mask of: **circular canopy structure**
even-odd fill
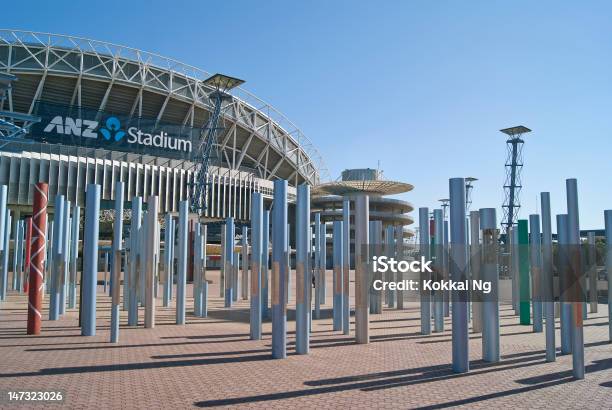
[[[396,181],[378,180],[345,180],[321,184],[312,188],[312,195],[337,195],[341,196],[361,194],[378,195],[382,196],[399,194],[411,191],[414,187],[410,184]]]

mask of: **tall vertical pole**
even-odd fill
[[[171,271],[172,259],[172,251],[171,251],[173,242],[172,239],[172,217],[170,214],[166,214],[164,223],[165,227],[164,234],[164,262],[163,267],[165,280],[164,281],[163,298],[162,302],[164,307],[168,307],[169,303],[170,295],[170,291],[172,284],[172,275]]]
[[[24,279],[22,280],[23,292],[28,294],[29,288],[29,280],[31,260],[31,247],[33,228],[32,229],[33,221],[32,217],[25,217],[25,244],[26,244],[24,252]]]
[[[270,218],[270,211],[265,209],[263,213],[262,232],[262,290],[261,294],[262,312],[262,318],[269,318],[269,306],[268,302],[269,288],[269,250]]]
[[[86,206],[85,229],[83,241],[84,248],[83,253],[82,298],[81,302],[82,306],[82,321],[81,332],[83,336],[94,336],[96,333],[96,298],[98,263],[99,220],[100,200],[100,185],[94,184],[88,184],[86,194]]]
[[[202,263],[201,270],[202,268],[201,291],[201,298],[200,317],[208,317],[208,284],[206,275],[207,263],[207,226],[202,224],[201,230],[201,234],[202,238],[201,240],[202,252],[201,257]]]
[[[153,328],[155,325],[155,289],[156,285],[155,280],[156,244],[158,205],[158,196],[149,196],[147,202],[147,237],[145,238],[146,244],[145,273],[145,328]]]
[[[541,268],[542,267],[541,250],[540,216],[536,214],[529,215],[530,235],[530,267],[532,282],[533,320],[533,331],[538,333],[543,331],[542,312]]]
[[[590,303],[589,311],[592,313],[598,313],[597,286],[597,272],[596,257],[595,236],[595,232],[588,232],[587,237],[587,255],[588,279],[589,283],[588,290],[589,294],[588,299]]]
[[[193,287],[194,309],[194,316],[201,317],[202,305],[202,295],[201,291],[202,273],[202,237],[201,233],[202,227],[201,223],[196,222],[195,227],[193,244],[194,248],[193,255]]]
[[[606,268],[608,283],[608,290],[607,294],[608,302],[608,314],[609,336],[609,341],[612,342],[612,210],[605,210],[604,213],[605,226],[606,244]]]
[[[262,194],[258,192],[253,192],[251,202],[251,267],[250,288],[251,292],[250,309],[250,336],[252,340],[260,340],[262,332],[261,293],[261,270],[262,248],[263,202],[263,198]],[[245,256],[244,265],[248,267],[248,261]],[[296,339],[297,337],[297,327],[296,329]],[[246,227],[243,232],[246,232]]]
[[[140,232],[142,228],[142,198],[137,196],[132,199],[130,230],[130,255],[128,309],[128,326],[136,326],[138,323],[138,305],[139,273],[143,261],[140,255]]]
[[[429,209],[426,207],[421,207],[419,210],[419,234],[420,255],[427,261],[431,260],[430,249]],[[420,299],[420,312],[421,334],[428,335],[431,333],[431,296],[429,291],[424,289],[424,286],[421,286]],[[429,279],[429,274],[421,271],[420,276],[421,284],[425,283],[424,281]]]
[[[315,241],[314,248],[315,256],[314,254],[315,284],[315,304],[314,319],[320,319],[321,295],[321,242],[321,213],[315,213],[314,227],[314,231]]]
[[[390,225],[386,227],[385,238],[385,253],[388,258],[394,257],[395,248],[394,227]],[[388,286],[386,291],[387,301],[387,306],[391,308],[395,308],[396,290],[391,290]],[[388,283],[394,281],[394,274],[389,268],[385,274],[385,279]]]
[[[519,316],[519,291],[520,287],[519,282],[519,270],[518,266],[519,262],[518,253],[518,230],[516,225],[512,225],[507,229],[507,234],[509,245],[509,258],[510,270],[512,281],[512,303],[515,315]]]
[[[310,186],[306,184],[298,185],[297,195],[296,224],[296,352],[299,354],[307,354],[309,351],[309,335],[311,306],[310,295],[311,285],[309,252],[311,231],[310,230]]]
[[[188,249],[188,208],[189,204],[188,201],[181,201],[179,204],[179,223],[177,235],[178,244],[177,285],[176,310],[176,324],[185,325],[186,284]]]
[[[348,335],[350,327],[350,200],[346,197],[343,201],[343,224],[342,228],[343,262],[343,279],[342,289],[343,295],[342,300],[343,304],[342,309],[342,319],[343,321],[342,326],[343,334]]]
[[[451,259],[449,263],[451,270],[452,281],[463,281],[467,279],[466,247],[465,200],[465,178],[453,178],[449,180],[450,202],[450,231]],[[464,373],[469,371],[468,305],[466,292],[454,290],[451,294],[452,306],[452,368],[455,373]]]
[[[70,283],[68,308],[74,309],[76,305],[76,294],[77,272],[77,265],[79,245],[78,247],[79,240],[80,214],[80,208],[75,202],[73,209],[71,232],[70,266]]]
[[[470,253],[469,263],[471,272],[471,280],[481,280],[480,229],[480,211],[470,211],[470,237],[471,241],[469,245]],[[483,326],[483,317],[481,298],[479,297],[471,297],[472,319],[472,329],[474,333],[481,333]],[[473,291],[472,294],[475,296],[476,296]]]
[[[369,262],[369,253],[367,248],[367,244],[369,236],[368,230],[369,226],[369,197],[366,195],[360,195],[355,197],[355,300],[355,326],[356,342],[359,344],[369,344],[369,293],[370,279],[368,270]]]
[[[61,260],[63,240],[62,240],[64,231],[63,227],[64,219],[64,197],[61,195],[56,195],[55,199],[54,218],[54,241],[53,248],[54,252],[53,256],[50,282],[51,294],[50,292],[49,311],[49,320],[58,320],[59,314],[59,299],[60,295],[59,290],[60,282]]]
[[[369,248],[375,256],[382,256],[382,221],[369,221]],[[376,290],[372,285],[370,288],[370,314],[378,314],[382,313],[382,294],[380,290]],[[382,280],[382,273],[377,271],[374,275],[373,280]]]
[[[64,203],[64,208],[63,215],[64,219],[63,223],[62,244],[62,251],[59,274],[60,275],[59,286],[59,314],[61,315],[65,314],[67,297],[67,290],[69,267],[70,245],[70,213],[71,203],[67,199]]]
[[[443,253],[443,261],[444,265],[443,276],[445,280],[449,279],[450,272],[449,263],[450,256],[449,251],[449,234],[450,230],[449,225],[449,221],[445,219],[444,222],[444,226]],[[450,291],[444,291],[444,317],[450,317]]]
[[[556,215],[557,225],[558,251],[559,258],[558,262],[560,298],[561,310],[560,314],[561,338],[561,354],[570,354],[572,350],[571,330],[572,326],[571,321],[572,309],[569,280],[569,267],[568,224],[568,217],[566,214]]]
[[[233,278],[234,274],[234,220],[231,216],[226,219],[225,230],[225,258],[224,263],[225,285],[225,307],[228,308],[232,306],[233,296],[234,288],[233,290],[234,282]]]
[[[342,291],[343,281],[343,267],[344,263],[343,258],[343,250],[342,235],[343,221],[334,221],[333,226],[333,273],[334,277],[333,284],[333,330],[338,331],[342,329],[343,315],[343,295]]]
[[[226,275],[230,275],[230,272],[225,273],[226,265],[225,267],[227,257],[226,255],[227,251],[226,246],[226,235],[227,227],[224,223],[221,228],[221,234],[220,243],[221,249],[220,278],[219,283],[220,297],[225,298]]]
[[[110,343],[118,343],[119,333],[120,307],[120,292],[121,264],[123,233],[123,214],[124,192],[123,182],[116,180],[115,189],[115,215],[113,229],[113,239],[112,243],[113,255],[111,270],[112,283],[111,290],[112,299],[111,312],[111,328]]]
[[[0,188],[0,252],[3,257],[9,253],[9,241],[7,241],[5,237],[7,218],[8,213],[7,210],[7,197],[8,189],[6,185],[1,185]],[[8,279],[8,274],[7,269],[4,269],[4,264],[2,264],[2,275],[0,278],[0,300],[6,300],[6,290]]]
[[[403,257],[403,226],[394,226],[394,234],[395,238],[394,243],[394,256],[397,260],[401,260]],[[404,307],[404,290],[397,289],[395,292],[396,295],[397,309],[401,311]],[[396,278],[398,282],[404,280],[404,273],[399,271],[396,274]]]
[[[18,289],[17,285],[17,281],[21,267],[20,259],[22,254],[23,240],[23,221],[18,220],[16,224],[16,231],[14,237],[14,243],[13,266],[12,287],[13,291]]]
[[[483,302],[481,306],[482,322],[482,344],[483,360],[487,362],[500,362],[500,337],[499,314],[499,295],[498,248],[496,208],[481,208],[479,214],[479,221],[482,232],[482,249],[479,254],[472,254],[472,260],[477,258],[481,260],[479,278],[485,282],[489,282],[491,287],[489,293],[483,295]],[[471,239],[475,241],[478,237]]]
[[[436,281],[441,281],[444,268],[443,259],[444,225],[442,209],[436,209],[433,211],[434,221],[434,241],[435,269]],[[444,332],[444,314],[443,307],[444,295],[442,290],[434,291],[434,332]]]
[[[8,283],[9,258],[10,248],[10,243],[11,225],[12,227],[11,219],[12,221],[10,210],[7,209],[5,215],[6,222],[3,234],[4,236],[5,249],[2,252],[2,275],[0,278],[0,300],[6,300],[6,295]]]
[[[573,374],[576,379],[584,379],[585,368],[584,361],[583,317],[584,301],[584,296],[581,260],[580,241],[577,183],[576,179],[566,179],[567,202],[568,224],[568,232],[570,273],[572,276],[570,280],[575,290],[573,296],[572,321],[572,344]]]
[[[47,216],[48,186],[46,183],[36,183],[34,187],[33,214],[33,225],[34,237],[31,244],[25,244],[31,246],[32,263],[29,278],[30,283],[28,295],[28,307],[27,334],[32,334],[36,335],[40,334],[42,318],[41,311],[42,307],[44,270],[46,239],[45,234],[46,230]]]
[[[285,294],[288,271],[287,260],[288,245],[287,236],[287,215],[288,211],[287,196],[287,180],[274,180],[274,197],[272,221],[272,238],[273,242],[272,255],[272,354],[273,358],[286,358],[286,298]]]
[[[248,240],[248,230],[247,226],[243,226],[242,231],[241,245],[242,265],[242,278],[241,295],[243,300],[247,300],[249,293],[249,277]]]
[[[552,232],[552,226],[550,200],[550,193],[546,192],[541,192],[542,229],[542,279],[541,283],[542,289],[542,300],[544,311],[546,331],[546,362],[552,362],[556,360],[554,304],[553,265]]]
[[[529,245],[528,222],[527,220],[518,220],[517,225],[518,237],[519,275],[520,297],[519,305],[520,321],[520,325],[527,325],[531,324],[531,285],[529,267]]]

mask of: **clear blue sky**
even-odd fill
[[[160,1],[85,2],[81,1],[16,2],[3,6],[2,27],[69,34],[118,43],[165,55],[213,72],[221,72],[247,79],[245,87],[281,110],[305,132],[324,156],[334,179],[346,167],[376,167],[379,160],[387,178],[411,182],[416,188],[404,197],[418,206],[437,207],[437,199],[448,196],[448,177],[478,176],[472,208],[501,206],[503,195],[505,144],[499,129],[521,124],[533,129],[526,142],[521,218],[536,210],[538,192],[551,191],[553,214],[565,212],[565,178],[578,177],[581,228],[603,228],[603,209],[612,207],[612,49],[612,3],[604,1],[577,2],[573,1],[385,1],[379,2],[335,1]]]

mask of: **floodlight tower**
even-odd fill
[[[221,115],[223,102],[232,98],[228,91],[244,83],[244,81],[239,79],[220,74],[216,74],[203,81],[202,84],[214,90],[208,95],[213,105],[213,110],[208,120],[202,128],[200,134],[200,138],[194,159],[195,167],[195,180],[190,206],[192,212],[202,215],[207,206],[207,177],[212,149],[216,142],[218,137],[224,128],[219,122]]]
[[[499,130],[508,136],[507,142],[507,157],[505,165],[506,171],[506,179],[504,185],[505,198],[502,206],[503,210],[502,226],[507,234],[509,229],[516,221],[520,207],[519,193],[522,187],[521,182],[521,172],[523,165],[522,150],[524,142],[521,135],[531,132],[529,128],[522,126],[513,127]]]
[[[466,177],[465,180],[466,201],[466,213],[470,214],[469,213],[469,209],[471,204],[472,204],[471,193],[473,189],[473,182],[477,181],[479,179],[472,177]]]

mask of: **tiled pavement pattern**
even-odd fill
[[[210,315],[205,319],[187,316],[187,326],[174,325],[174,303],[168,308],[157,307],[157,326],[151,329],[125,327],[127,313],[123,312],[119,345],[108,344],[110,298],[98,293],[98,329],[96,337],[82,337],[77,326],[77,313],[73,310],[57,322],[43,321],[43,334],[36,337],[25,335],[27,301],[25,297],[12,294],[7,302],[0,304],[0,390],[61,390],[65,392],[64,406],[72,408],[130,408],[161,409],[197,406],[237,406],[268,408],[402,408],[459,406],[489,408],[612,408],[612,345],[607,343],[607,306],[599,305],[599,315],[590,315],[585,325],[586,380],[576,381],[571,378],[571,356],[560,356],[555,363],[544,363],[544,334],[533,334],[530,326],[520,326],[507,305],[502,307],[502,362],[494,366],[481,363],[481,338],[474,333],[470,339],[471,372],[459,376],[450,371],[451,347],[449,331],[429,336],[419,335],[418,305],[410,303],[404,311],[387,310],[381,315],[371,315],[371,344],[357,346],[350,337],[332,331],[330,318],[314,321],[312,328],[311,353],[305,356],[293,355],[294,321],[288,322],[290,356],[285,360],[271,360],[270,355],[271,324],[264,323],[264,340],[249,341],[247,301],[241,301],[228,313],[218,295],[218,272],[212,272]],[[331,304],[331,282],[328,286],[327,303]],[[188,313],[193,302],[188,298]]]

